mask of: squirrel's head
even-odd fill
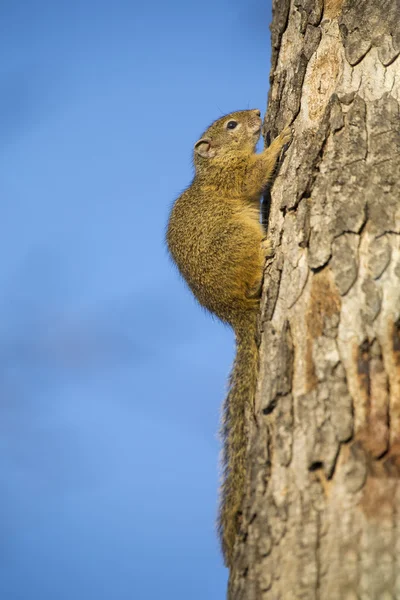
[[[253,153],[260,136],[262,123],[260,110],[256,109],[240,111],[231,113],[215,121],[204,133],[194,146],[194,162],[196,167],[202,167],[213,162],[213,159],[220,159],[227,158],[237,152],[246,152]]]

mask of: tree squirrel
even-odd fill
[[[287,126],[268,148],[256,155],[255,150],[260,136],[262,123],[260,110],[246,110],[232,113],[216,120],[194,145],[195,176],[191,184],[176,201],[171,210],[166,237],[168,249],[181,274],[200,304],[232,326],[236,336],[237,353],[230,379],[229,391],[224,404],[222,430],[224,441],[223,459],[224,479],[222,485],[218,528],[226,566],[231,567],[235,540],[239,525],[244,488],[248,434],[246,423],[246,412],[253,409],[258,370],[257,324],[265,258],[273,255],[272,245],[265,237],[265,231],[260,222],[260,197],[271,178],[280,152],[291,139],[291,129]]]

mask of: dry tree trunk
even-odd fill
[[[295,134],[273,188],[268,229],[276,247],[276,257],[267,265],[262,316],[261,370],[249,451],[249,476],[241,526],[229,586],[229,600],[289,600],[294,599],[351,600],[400,599],[400,112],[400,0],[274,0],[272,31],[273,48],[270,97],[265,129],[273,138],[289,119],[294,119]]]

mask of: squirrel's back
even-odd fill
[[[259,222],[255,221],[250,225],[243,222],[243,209],[237,199],[218,197],[218,192],[211,193],[195,183],[179,197],[172,210],[167,235],[167,241],[172,257],[190,288],[200,303],[224,321],[233,325],[237,313],[257,308],[258,302],[247,294],[254,284],[252,277],[247,275],[258,269],[263,259],[261,245],[263,231]],[[255,237],[260,244],[248,244],[248,237],[252,242]],[[245,257],[242,250],[248,248]]]

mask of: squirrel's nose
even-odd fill
[[[258,109],[254,109],[254,111],[253,111],[256,115],[260,117],[261,115],[261,111]]]

